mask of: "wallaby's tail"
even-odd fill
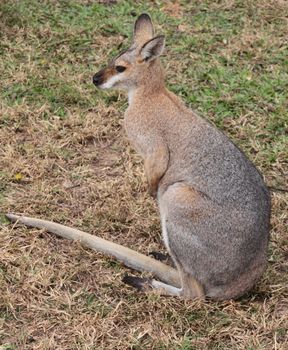
[[[114,257],[125,265],[138,271],[150,272],[162,281],[171,285],[178,287],[180,287],[180,279],[177,270],[166,265],[154,259],[137,252],[131,249],[95,236],[82,231],[49,221],[33,218],[22,216],[18,216],[10,213],[6,214],[7,218],[13,222],[18,222],[27,226],[41,229],[45,229],[50,232],[67,239],[80,241],[84,245],[94,250]]]

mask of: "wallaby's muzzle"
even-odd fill
[[[104,80],[104,69],[102,69],[93,76],[93,84],[98,87],[102,84],[103,84]]]

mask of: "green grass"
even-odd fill
[[[120,264],[82,247],[37,230],[10,225],[4,217],[3,212],[23,213],[64,223],[131,247],[146,254],[150,251],[163,249],[158,212],[153,200],[147,195],[142,163],[129,144],[122,127],[127,100],[123,93],[97,91],[91,82],[93,74],[119,51],[129,46],[135,17],[143,11],[149,12],[154,20],[157,34],[166,34],[167,49],[162,61],[166,71],[168,87],[184,99],[186,103],[225,132],[247,155],[262,172],[269,186],[287,189],[288,129],[288,67],[287,26],[288,6],[282,1],[192,1],[67,1],[5,0],[0,3],[0,226],[0,349],[82,349],[127,349],[284,350],[287,345],[288,286],[287,271],[287,193],[272,191],[273,210],[268,270],[254,290],[240,300],[220,303],[188,301],[151,294],[143,295],[121,283],[121,278],[127,270]]]

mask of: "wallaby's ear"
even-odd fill
[[[153,38],[154,32],[152,21],[149,15],[145,13],[142,13],[138,18],[135,23],[134,27],[133,42],[139,45],[139,44],[143,44],[147,41]]]
[[[160,35],[150,40],[144,44],[140,52],[140,55],[144,61],[149,61],[153,60],[161,55],[164,49],[165,45],[165,37],[164,35]]]

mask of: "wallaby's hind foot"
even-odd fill
[[[161,295],[172,296],[180,296],[181,294],[181,289],[167,284],[153,279],[137,277],[135,276],[125,275],[121,282],[123,282],[135,288],[139,291],[144,292],[149,292],[154,291]]]
[[[147,278],[138,277],[125,274],[123,278],[122,277],[122,282],[135,288],[139,291],[144,292],[145,292],[152,289],[151,284],[151,279]]]
[[[139,277],[127,275],[125,275],[121,281],[135,288],[139,291],[143,292],[147,292],[154,291],[161,295],[172,296],[181,296],[188,299],[196,299],[196,298],[200,299],[204,298],[204,291],[201,285],[193,278],[186,274],[182,274],[182,284],[183,282],[182,289],[157,280],[153,279]]]
[[[182,279],[182,284],[183,282],[182,288],[178,288],[159,281],[153,279],[150,284],[151,284],[152,289],[158,291],[160,295],[175,296],[180,296],[191,300],[196,299],[202,299],[205,297],[203,288],[202,287],[195,279],[188,275],[185,275]]]

